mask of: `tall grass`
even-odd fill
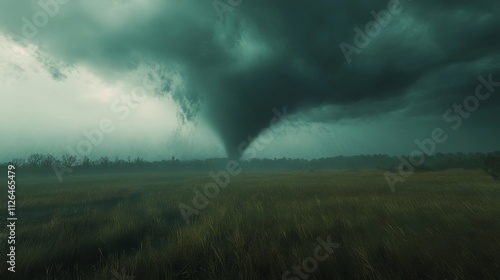
[[[177,206],[181,203],[190,203],[193,197],[192,187],[200,188],[212,180],[207,174],[113,174],[66,178],[62,184],[54,178],[17,178],[17,261],[15,274],[8,272],[5,260],[0,263],[0,279],[48,279],[52,280],[91,279],[112,280],[112,271],[124,271],[138,280],[171,279],[281,279],[283,272],[312,255],[317,243],[316,238],[330,235],[332,240],[341,244],[326,261],[320,262],[317,270],[309,275],[310,279],[500,279],[500,186],[480,170],[457,170],[415,173],[392,194],[380,170],[354,171],[244,173],[232,178],[230,184],[187,226]],[[0,252],[7,252],[7,243],[2,241]],[[0,213],[6,213],[6,203],[1,202]]]

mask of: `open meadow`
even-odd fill
[[[16,273],[8,273],[4,253],[0,265],[0,279],[100,280],[211,279],[221,280],[250,279],[420,279],[424,280],[465,279],[500,279],[500,185],[481,170],[454,169],[445,171],[417,172],[391,192],[381,170],[340,171],[244,172],[231,178],[230,184],[208,200],[207,206],[193,214],[188,224],[181,214],[179,204],[193,206],[194,188],[203,192],[203,186],[214,181],[207,173],[138,173],[67,176],[61,184],[55,177],[39,178],[17,177],[16,198],[17,224],[16,231]],[[4,220],[8,208],[2,200],[0,211]],[[2,252],[7,252],[8,245],[4,238],[0,246]]]
[[[500,0],[446,1],[358,0],[353,1],[185,0],[0,0],[0,177],[0,280],[500,280]]]

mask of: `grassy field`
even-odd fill
[[[18,220],[16,230],[16,274],[7,271],[6,256],[9,248],[4,238],[1,243],[0,279],[61,279],[144,280],[167,279],[295,279],[374,279],[500,279],[500,186],[480,170],[456,170],[415,173],[392,194],[380,170],[360,171],[319,171],[259,173],[243,173],[231,178],[231,183],[224,189],[187,225],[178,207],[181,202],[191,206],[195,187],[200,190],[213,179],[207,174],[113,174],[66,178],[61,184],[55,178],[17,178],[16,203]],[[319,250],[324,260],[312,262],[320,242],[329,238],[341,246]],[[0,212],[5,222],[7,207],[3,197]],[[307,267],[297,274],[293,272],[295,265],[302,267],[303,261]],[[282,278],[288,269],[292,272]]]

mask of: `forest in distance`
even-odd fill
[[[5,163],[0,163],[0,169],[10,164],[21,169],[17,171],[29,175],[37,175],[50,176],[57,172],[80,174],[86,173],[115,172],[201,172],[224,169],[229,160],[225,158],[219,158],[180,160],[173,156],[169,160],[148,161],[139,157],[126,159],[105,157],[94,159],[88,157],[78,158],[72,155],[64,155],[59,158],[49,154],[34,153],[26,158],[17,158]],[[333,169],[338,170],[349,170],[353,171],[365,169],[378,169],[386,171],[395,171],[403,163],[411,162],[410,156],[393,156],[378,154],[376,155],[339,156],[313,159],[287,158],[257,158],[237,160],[242,169],[246,171],[261,171],[300,170],[313,171]],[[500,180],[500,150],[489,153],[436,153],[431,156],[424,155],[423,164],[414,167],[416,172],[429,171],[435,171],[460,168],[469,169],[482,169],[496,180]],[[55,172],[46,172],[51,170]]]

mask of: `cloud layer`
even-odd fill
[[[3,1],[0,5],[0,31],[32,38],[17,41],[36,45],[44,55],[39,59],[55,80],[65,80],[65,69],[82,65],[91,69],[102,79],[116,81],[141,65],[149,65],[163,82],[156,94],[172,96],[181,109],[181,119],[188,121],[200,116],[206,119],[222,140],[229,156],[239,157],[238,145],[265,130],[273,117],[272,109],[286,107],[289,113],[310,112],[303,117],[314,122],[330,122],[344,119],[361,120],[394,113],[400,118],[438,118],[451,106],[473,93],[478,83],[477,76],[491,74],[500,81],[500,2],[491,0],[467,1],[369,1],[365,0],[341,1],[317,1],[310,3],[294,0],[284,2],[263,0],[244,1],[224,14],[224,22],[220,19],[211,1],[175,0],[68,1],[64,5],[54,1],[36,1]],[[493,129],[500,119],[497,110],[500,98],[492,97],[481,105],[480,117],[470,119],[487,130]],[[42,5],[49,15],[44,26],[36,27],[37,22],[43,24]],[[350,45],[351,51],[347,58],[340,44]],[[376,26],[375,22],[375,13],[381,17]]]

